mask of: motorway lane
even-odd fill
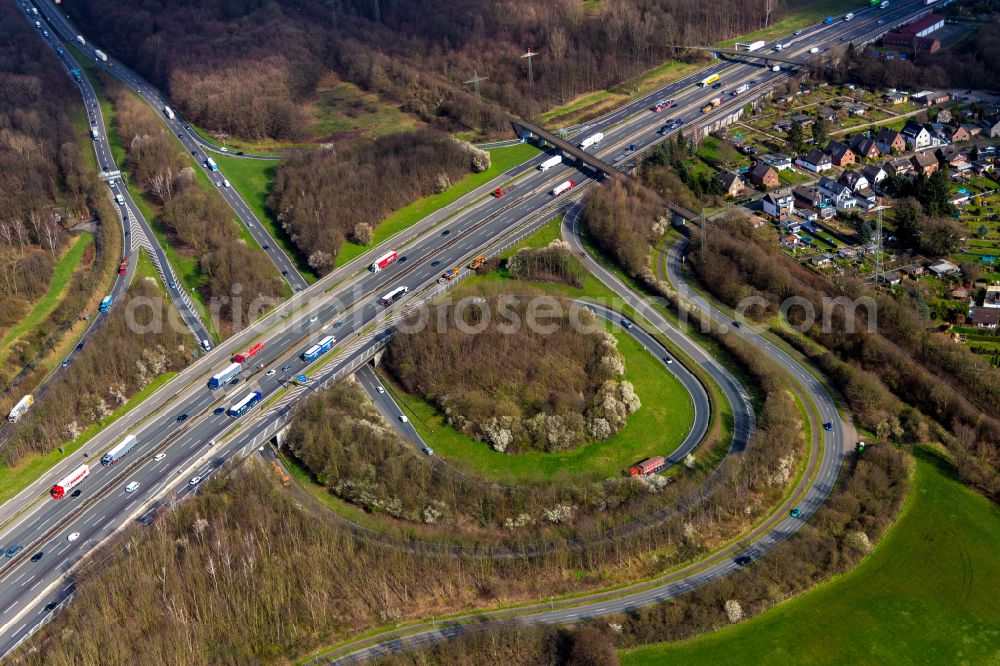
[[[403,411],[389,392],[385,391],[373,368],[369,365],[365,365],[355,373],[355,377],[366,392],[377,409],[391,426],[395,430],[407,441],[413,444],[418,451],[423,451],[427,445],[409,418],[405,423],[400,420]],[[379,388],[383,389],[380,393]]]
[[[550,198],[545,193],[545,188],[566,176],[580,178],[583,183],[584,174],[568,167],[553,170],[552,176],[546,175],[530,174],[518,189],[513,201],[508,197],[502,200],[480,202],[474,209],[475,214],[465,214],[464,223],[456,224],[454,228],[474,226],[484,219],[484,213],[489,212],[491,205],[499,208],[502,212],[462,239],[462,244],[441,250],[441,259],[434,259],[435,253],[444,243],[433,244],[434,240],[442,240],[437,232],[414,245],[415,249],[423,243],[426,255],[422,257],[418,270],[412,278],[432,282],[439,269],[443,270],[450,264],[461,265],[460,256],[470,257],[476,254],[475,249],[504,229],[515,225],[518,221],[541,205],[550,203]],[[210,395],[193,401],[182,409],[174,405],[162,416],[142,431],[143,438],[150,440],[150,445],[171,430],[165,428],[171,416],[189,408],[203,410],[215,403],[214,399]],[[370,297],[372,290],[392,286],[394,271],[387,270],[373,276],[363,275],[357,280],[364,281],[373,280],[362,289],[369,300],[359,308],[361,322],[379,310]],[[273,353],[275,348],[282,349],[282,345],[296,344],[300,337],[289,329],[275,336],[265,354]],[[33,533],[37,536],[42,517],[34,517],[38,510],[34,509],[26,519],[18,521],[14,529],[35,524],[34,532],[25,527],[29,539]],[[644,114],[646,119],[643,123],[646,127],[638,129],[640,134],[644,132],[650,142],[655,141],[653,134],[660,119],[651,114]],[[195,420],[210,432],[217,432],[221,425],[208,418]],[[545,186],[539,185],[538,191],[522,195],[526,185],[539,184],[540,180],[546,182]],[[183,446],[181,437],[167,449],[175,450]],[[7,610],[0,614],[0,622],[6,621]],[[614,132],[609,129],[609,139],[613,139]],[[408,253],[412,250],[408,248],[403,253]],[[432,264],[438,260],[438,267]],[[22,599],[19,603],[29,603]],[[333,312],[341,312],[335,308]]]
[[[214,171],[206,164],[207,155],[204,149],[204,140],[179,117],[167,118],[164,109],[169,103],[164,95],[135,73],[109,55],[107,63],[103,63],[94,55],[95,47],[88,39],[86,45],[82,45],[76,40],[77,35],[82,35],[56,7],[50,0],[34,0],[40,12],[46,16],[53,28],[65,40],[92,58],[110,74],[135,91],[159,116],[204,171],[265,253],[271,260],[294,291],[302,291],[308,284],[296,267],[234,188],[223,186],[224,175],[222,170]]]

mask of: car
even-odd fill
[[[67,541],[71,542],[76,540],[80,537],[80,533],[78,532],[73,532],[67,536]]]
[[[882,25],[885,23],[884,19],[879,19],[877,22],[877,24]]]
[[[70,361],[69,357],[62,362],[61,367],[64,368],[68,367]]]
[[[159,461],[163,460],[166,456],[166,454],[164,453],[159,453],[154,456],[153,460],[158,462]]]
[[[802,32],[802,30],[798,30],[794,32],[793,35],[796,36],[800,35]]]
[[[225,407],[217,407],[213,412],[214,415],[219,415],[224,413],[225,411]]]
[[[31,557],[31,562],[37,562],[41,560],[44,556],[44,551],[40,551],[36,553]]]
[[[179,138],[183,138],[181,133],[177,133],[177,137]]]
[[[196,150],[192,150],[191,153],[193,156],[197,156],[198,154]]]
[[[340,329],[344,324],[342,323],[344,322],[335,322],[333,325],[333,329],[336,330]]]
[[[245,154],[244,151],[237,151],[236,154],[240,156],[243,156]]]
[[[450,230],[449,229],[445,229],[447,230],[442,231],[441,235],[444,236],[446,236],[450,234]]]
[[[82,494],[82,490],[80,489],[76,489],[71,493],[70,497],[73,498],[77,498]]]
[[[54,602],[49,602],[51,603],[46,604],[44,608],[45,613],[46,612],[50,612],[54,610],[58,607],[58,603]]]
[[[794,518],[798,518],[801,514],[800,508],[796,507],[790,510],[790,516]]]
[[[171,289],[176,289],[176,285],[175,281],[171,280],[170,280],[168,284]]]
[[[376,391],[380,394],[384,394],[385,392],[385,390],[383,386],[379,385],[376,386]]]
[[[130,493],[135,492],[139,488],[140,484],[139,482],[133,481],[125,486],[125,492]]]
[[[399,415],[399,418],[400,422],[404,423],[408,423],[409,421],[407,416],[405,415]]]
[[[189,414],[183,413],[179,415],[178,415],[176,419],[177,422],[183,422],[187,420]]]
[[[292,370],[292,365],[289,364],[282,367],[281,370],[283,372],[288,372]]]
[[[432,267],[436,267],[440,265],[442,261],[438,260],[434,260],[436,261],[432,261],[431,264]]]
[[[77,351],[82,350],[84,347],[85,343],[86,342],[82,341],[78,343],[75,348]]]
[[[268,370],[265,375],[269,377],[275,375],[277,371],[276,370],[272,368],[273,369]]]
[[[622,318],[621,323],[622,327],[628,330],[632,329],[634,325],[631,321],[625,318]]]
[[[741,567],[750,564],[752,561],[752,557],[743,555],[745,556],[739,556],[734,558],[734,562]]]
[[[672,359],[668,357],[664,357],[664,360],[667,365],[674,363]]]
[[[318,321],[318,317],[317,315],[313,315],[309,320],[310,323],[315,323]]]
[[[238,384],[240,380],[240,378],[238,377],[234,377],[229,383],[229,385],[234,386]]]
[[[712,89],[717,89],[721,88],[722,84],[723,83],[718,82],[713,85],[712,84]]]
[[[227,147],[223,146],[219,148],[220,152],[227,153],[229,150]]]
[[[740,328],[741,326],[740,322],[736,321],[734,321],[733,320],[732,325],[734,328]]]
[[[421,451],[426,455],[430,456],[434,454],[433,449],[427,445],[423,445]]]
[[[5,558],[13,558],[19,551],[23,549],[23,546],[15,544],[8,548],[5,554]]]
[[[265,244],[261,247],[265,250],[269,250],[270,248],[269,244]]]
[[[282,270],[282,275],[286,277],[289,275],[289,271],[285,270]]]
[[[188,483],[190,486],[194,486],[198,484],[202,480],[202,476],[195,476],[190,479]]]
[[[823,424],[823,427],[825,431],[831,431],[833,426],[831,422],[827,422]]]
[[[846,36],[841,36],[840,39],[841,42],[847,41],[848,37]]]

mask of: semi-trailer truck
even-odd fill
[[[595,145],[602,141],[604,136],[602,132],[598,132],[585,138],[578,146],[581,150],[585,150],[590,147]]]
[[[205,159],[205,164],[211,171],[215,172],[219,171],[218,165],[216,163],[211,157]]]
[[[401,286],[384,295],[379,301],[382,305],[387,307],[401,298],[408,292],[408,287],[404,286]]]
[[[391,251],[381,256],[372,263],[369,268],[370,272],[375,273],[398,260],[398,253],[395,251]]]
[[[133,449],[137,442],[137,438],[133,435],[129,435],[104,455],[100,461],[103,466],[108,467],[112,466]]]
[[[745,83],[735,89],[731,92],[731,96],[737,96],[748,91],[749,91],[750,87],[748,83]]]
[[[575,186],[575,182],[571,180],[567,180],[554,187],[551,192],[552,196],[557,197],[573,188]]]
[[[76,38],[77,42],[81,45],[86,45],[86,41],[82,35],[77,35]]]
[[[711,84],[720,80],[720,75],[717,73],[715,73],[710,75],[701,81],[697,85],[700,87],[706,87]]]
[[[562,155],[556,155],[551,157],[550,157],[538,165],[537,169],[542,172],[546,171],[551,168],[560,165],[562,162]]]
[[[662,469],[666,466],[666,459],[662,456],[654,456],[643,460],[630,467],[629,472],[635,476],[645,476],[656,472]]]
[[[721,97],[716,97],[709,101],[706,105],[701,108],[701,113],[706,113],[721,105],[723,101]]]
[[[208,382],[209,389],[214,390],[224,385],[241,372],[242,367],[239,363],[231,362],[231,364],[225,369],[211,377]]]
[[[245,351],[234,355],[231,360],[234,363],[243,363],[254,356],[264,348],[263,343],[255,343]]]
[[[7,418],[8,422],[15,423],[27,412],[34,403],[33,394],[27,394],[20,399],[10,411]]]
[[[83,464],[53,486],[50,492],[53,499],[60,499],[64,497],[66,493],[70,491],[82,482],[90,473],[89,465]]]
[[[108,61],[108,56],[102,51],[96,48],[94,52],[97,58],[102,62],[107,63]]]

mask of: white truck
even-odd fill
[[[766,42],[762,40],[758,40],[751,43],[746,46],[746,50],[749,52],[753,52],[759,50],[765,46]]]
[[[99,140],[99,136],[98,131],[96,128],[91,128],[91,131],[90,129],[92,139],[96,141]]]
[[[740,86],[731,92],[731,96],[737,96],[750,90],[750,85],[747,83],[745,83]]]
[[[810,54],[815,54],[819,53],[820,49],[817,47],[811,47],[809,51]]]
[[[34,404],[34,400],[32,394],[27,394],[12,408],[7,418],[10,423],[16,423],[28,410]]]
[[[562,155],[556,155],[551,157],[550,157],[538,165],[537,169],[542,172],[546,171],[551,168],[560,165],[562,162]]]
[[[164,106],[163,111],[164,114],[167,118],[172,120],[175,119],[175,115],[171,108],[168,106]]]
[[[98,49],[95,49],[95,55],[101,62],[108,63],[108,56],[102,51]]]
[[[575,186],[575,182],[571,180],[568,180],[561,183],[554,188],[551,192],[553,197],[557,197],[573,188]]]
[[[77,42],[81,45],[86,45],[86,41],[82,35],[77,35],[76,38]]]
[[[581,150],[585,150],[590,147],[595,145],[602,141],[604,137],[603,133],[599,132],[585,138],[578,146]]]

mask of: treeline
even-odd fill
[[[620,430],[641,404],[631,384],[624,380],[625,366],[614,336],[601,330],[593,313],[538,293],[527,289],[507,293],[487,291],[479,303],[442,304],[431,308],[426,325],[416,332],[398,334],[390,344],[386,356],[388,372],[409,392],[421,396],[439,408],[453,427],[488,444],[498,451],[513,453],[530,450],[553,451],[570,449],[590,441],[603,440]],[[545,299],[554,313],[537,316],[536,302]]]
[[[543,248],[522,248],[506,260],[505,267],[513,279],[528,281],[561,283],[582,289],[587,272],[573,254],[568,243],[560,239],[556,239]]]
[[[77,100],[78,93],[55,57],[14,5],[6,4],[0,10],[0,331],[15,323],[26,313],[31,302],[45,293],[52,278],[55,260],[68,242],[67,228],[88,215],[85,166],[80,159],[80,135],[71,122],[67,100]]]
[[[702,586],[679,598],[637,609],[623,615],[612,615],[574,627],[545,626],[528,628],[521,624],[497,625],[449,641],[377,659],[379,666],[415,666],[425,664],[469,664],[492,663],[609,666],[619,663],[615,648],[630,648],[667,641],[677,641],[720,628],[764,612],[787,595],[798,593],[853,567],[873,549],[899,511],[909,489],[909,461],[895,447],[873,447],[847,469],[829,500],[790,539],[781,541],[753,565]]]
[[[204,189],[198,182],[194,168],[179,144],[147,105],[123,87],[109,82],[106,86],[115,105],[117,130],[126,149],[129,172],[157,207],[158,218],[170,235],[170,241],[183,253],[197,257],[204,282],[199,288],[206,300],[218,305],[219,319],[215,324],[223,336],[240,329],[277,301],[282,295],[283,285],[275,267],[259,249],[250,247],[240,235],[232,210],[217,192]]]
[[[993,413],[1000,402],[1000,371],[968,350],[933,332],[910,304],[871,290],[858,280],[844,280],[835,287],[782,255],[773,239],[762,237],[743,220],[728,216],[715,220],[704,255],[699,249],[691,253],[691,263],[701,283],[730,307],[751,296],[763,298],[745,311],[749,317],[773,317],[784,300],[790,297],[805,298],[817,316],[810,326],[801,308],[790,308],[788,319],[834,355],[818,353],[813,345],[803,345],[796,335],[785,333],[791,343],[800,345],[836,381],[863,425],[879,433],[883,441],[926,440],[933,432],[921,412],[949,429],[951,434],[941,433],[955,457],[956,465],[964,481],[993,496],[1000,492],[1000,424]],[[849,313],[841,306],[824,308],[823,297],[854,299],[859,305],[848,325]],[[874,311],[870,311],[863,298],[873,299]],[[908,408],[895,395],[913,407]]]
[[[312,269],[323,275],[333,268],[341,248],[347,240],[364,245],[372,243],[375,228],[391,212],[423,196],[444,191],[454,181],[468,173],[484,171],[490,166],[489,153],[457,141],[440,132],[423,130],[389,135],[372,140],[357,140],[326,149],[297,153],[279,168],[270,194],[269,205]]]
[[[29,453],[47,453],[76,438],[90,426],[103,423],[118,407],[162,374],[180,370],[190,361],[192,351],[189,333],[176,331],[169,323],[172,319],[179,321],[179,316],[162,296],[156,285],[137,280],[129,289],[125,298],[112,309],[106,320],[83,349],[74,354],[72,363],[17,425],[0,453],[5,464],[10,466]]]
[[[609,255],[633,277],[649,272],[649,259],[654,239],[665,231],[667,223],[664,206],[655,194],[640,184],[632,181],[614,181],[607,186],[593,189],[588,198],[582,214],[582,220],[588,233],[600,249]]]
[[[665,198],[690,210],[699,210],[703,208],[720,204],[725,194],[720,181],[704,171],[691,168],[690,162],[698,159],[695,144],[679,132],[673,140],[669,139],[659,144],[642,163],[640,174],[642,182]]]

